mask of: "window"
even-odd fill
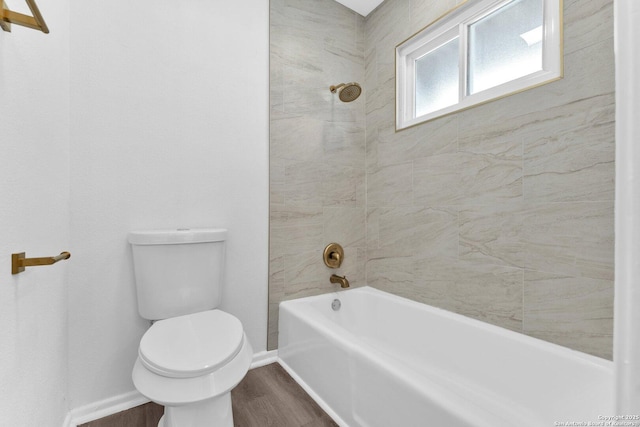
[[[467,3],[429,26],[401,44],[396,49],[396,128],[400,130],[438,117],[517,92],[562,78],[561,42],[561,0],[478,0]]]

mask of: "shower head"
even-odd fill
[[[340,100],[344,102],[349,102],[353,101],[359,97],[362,91],[361,86],[355,82],[350,83],[342,83],[336,86],[330,86],[330,92],[334,93],[338,92]]]

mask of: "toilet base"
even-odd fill
[[[166,405],[164,415],[158,424],[158,427],[234,427],[231,400],[231,393],[227,392],[217,397],[196,403],[172,407]]]

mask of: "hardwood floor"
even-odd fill
[[[289,375],[279,364],[274,363],[250,371],[236,388],[232,390],[232,399],[235,427],[332,427],[337,425]],[[80,425],[77,427],[156,427],[158,422],[164,411],[163,407],[154,403],[149,403],[101,419]]]
[[[240,384],[232,392],[232,397],[235,427],[315,427],[338,426],[317,404],[289,375],[279,364],[274,363],[250,371]]]
[[[151,402],[125,411],[124,411],[90,422],[77,426],[80,427],[157,427],[158,423],[164,412],[164,407]]]

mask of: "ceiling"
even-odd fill
[[[361,15],[365,17],[384,0],[335,0],[338,2],[353,10]]]

